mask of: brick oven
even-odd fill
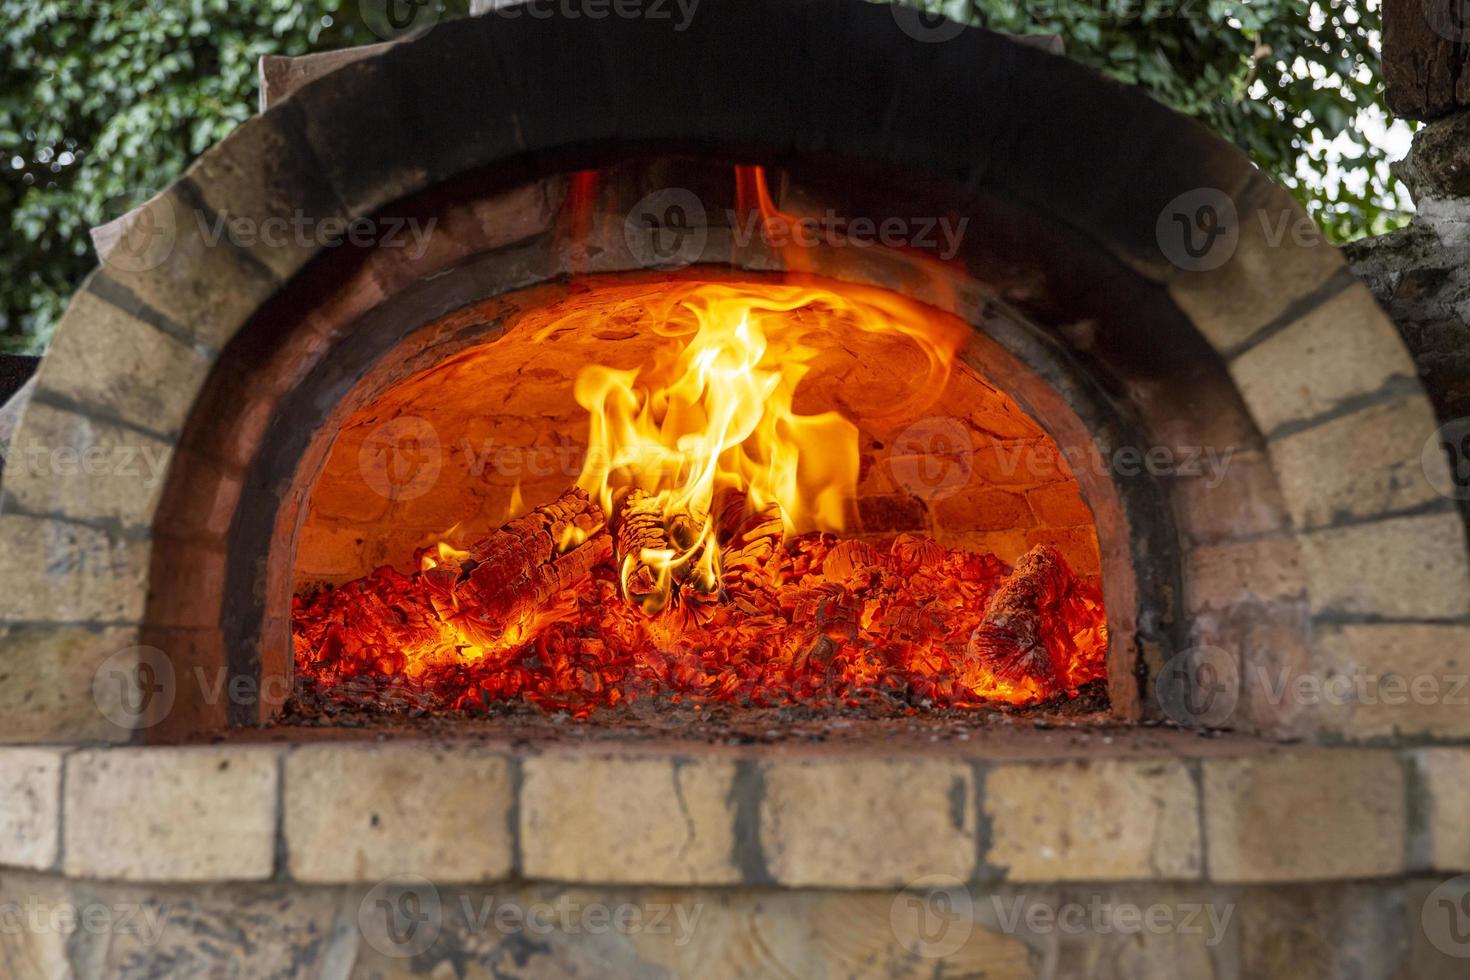
[[[1470,891],[1465,804],[1470,561],[1435,415],[1397,330],[1289,196],[1215,135],[1036,45],[856,0],[706,0],[686,24],[511,6],[321,64],[273,65],[264,107],[174,184],[97,236],[101,266],[77,293],[39,370],[0,473],[0,787],[0,890],[9,909],[103,909],[106,928],[0,930],[12,975],[101,976],[1428,976],[1470,953],[1454,910]]]

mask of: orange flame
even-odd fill
[[[938,328],[921,307],[875,291],[853,289],[842,295],[813,285],[703,283],[676,287],[649,329],[672,340],[651,362],[633,372],[593,364],[580,371],[574,397],[591,415],[588,456],[577,483],[612,514],[619,491],[635,488],[650,494],[666,522],[683,515],[698,529],[687,544],[625,556],[623,582],[639,559],[657,574],[658,591],[646,602],[652,612],[666,605],[676,573],[687,572],[711,586],[722,571],[711,511],[715,495],[726,488],[745,492],[753,512],[775,504],[789,536],[814,531],[842,532],[857,491],[859,456],[857,426],[835,411],[804,415],[795,408],[796,393],[823,349],[815,338],[845,329],[906,335],[928,356],[929,373],[914,395],[926,401],[943,387],[952,363],[958,338]],[[895,410],[908,415],[915,409],[912,397]]]
[[[737,209],[743,216],[753,211],[759,215],[763,228],[773,225],[790,227],[797,224],[797,216],[779,210],[770,191],[765,168],[761,166],[737,165],[735,169],[736,177]],[[807,251],[791,240],[781,250],[781,256],[787,270],[796,273],[810,273],[812,269],[811,257]]]

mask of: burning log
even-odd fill
[[[1062,669],[1076,652],[1073,631],[1087,613],[1075,608],[1084,601],[1074,594],[1079,584],[1059,553],[1054,549],[1040,544],[1017,560],[1012,574],[991,597],[982,620],[969,637],[967,652],[1000,679],[1019,684],[1029,678],[1040,682],[1048,695],[1058,693],[1066,684]]]
[[[601,509],[582,489],[573,487],[551,504],[539,507],[476,542],[466,551],[422,572],[424,583],[435,595],[436,607],[476,644],[490,646],[523,637],[536,611],[587,578],[594,567],[611,557],[611,544],[606,534],[599,534],[605,523]]]
[[[653,616],[688,599],[697,603],[718,601],[716,583],[707,575],[701,573],[703,537],[706,519],[701,514],[679,513],[668,515],[657,498],[640,489],[635,488],[619,492],[611,524],[614,553],[624,597]]]
[[[775,592],[779,585],[784,527],[779,506],[772,503],[758,511],[750,511],[748,498],[743,492],[731,490],[723,493],[715,503],[717,538],[722,548],[721,592],[731,601],[749,611],[767,614],[775,612],[778,604]]]
[[[663,511],[656,498],[636,487],[620,493],[615,501],[610,527],[613,543],[613,555],[619,570],[624,597],[652,614],[661,611],[670,599],[670,585],[648,557],[649,553],[671,553],[674,549],[666,527]]]
[[[387,568],[307,600],[298,597],[294,604],[294,630],[298,652],[308,662],[337,665],[344,670],[357,663],[372,662],[384,673],[400,671],[408,660],[443,654],[447,637],[460,645],[496,646],[525,639],[539,611],[587,581],[593,569],[611,558],[609,536],[599,533],[603,523],[601,509],[575,487],[551,504],[536,509],[473,544],[468,551],[440,550],[439,557],[411,577]]]

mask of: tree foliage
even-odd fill
[[[8,28],[0,41],[0,291],[0,350],[35,350],[42,346],[74,289],[95,264],[88,230],[135,207],[180,174],[192,159],[257,111],[257,63],[264,54],[290,55],[380,41],[384,37],[370,29],[357,0],[0,0],[0,14]],[[445,14],[463,12],[464,4],[434,0]]]
[[[184,170],[190,160],[256,111],[256,64],[262,54],[299,54],[379,40],[360,6],[385,0],[0,0],[7,29],[0,43],[0,328],[0,351],[41,348],[71,293],[94,264],[88,230],[141,202]],[[1298,161],[1312,158],[1313,133],[1329,140],[1350,130],[1357,111],[1381,99],[1373,41],[1380,0],[1318,0],[1069,0],[925,0],[928,6],[975,23],[1018,33],[1056,33],[1066,38],[1070,55],[1128,83],[1139,84],[1169,104],[1212,125],[1299,193],[1331,233],[1342,239],[1382,228],[1393,216],[1393,189],[1381,153],[1357,138],[1358,157],[1348,163],[1361,174],[1361,188],[1312,189],[1296,178]],[[440,17],[463,14],[464,0],[432,0]]]
[[[1364,109],[1385,112],[1378,50],[1382,0],[919,0],[920,6],[1003,32],[1061,35],[1069,55],[1122,82],[1140,85],[1161,101],[1209,125],[1244,150],[1255,163],[1292,190],[1333,240],[1342,241],[1390,230],[1402,221],[1397,187],[1383,150],[1366,140],[1355,124]],[[1340,139],[1347,144],[1340,163],[1341,175],[1322,181],[1329,169],[1326,144]],[[1302,180],[1301,169],[1320,179]]]

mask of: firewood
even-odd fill
[[[603,530],[604,518],[601,509],[582,489],[573,487],[551,504],[539,507],[473,543],[461,556],[447,558],[421,573],[421,579],[440,615],[478,645],[493,645],[522,636],[535,611],[587,577],[595,566],[611,557],[611,544]]]
[[[1073,647],[1067,614],[1067,589],[1076,582],[1061,555],[1049,546],[1038,545],[1017,560],[1012,574],[991,597],[982,620],[969,637],[967,653],[990,669],[997,676],[1017,684],[1028,677],[1041,682],[1049,693],[1054,693],[1060,682],[1059,661]]]
[[[706,532],[707,516],[701,513],[667,513],[655,497],[637,488],[619,491],[615,498],[614,513],[610,522],[616,566],[619,570],[625,598],[650,615],[667,613],[689,605],[680,615],[692,625],[707,622],[712,611],[706,608],[720,601],[719,580],[709,573],[701,560],[701,538]],[[661,570],[647,556],[659,553],[685,557],[676,564]]]
[[[722,546],[721,592],[729,599],[744,608],[772,614],[778,606],[776,593],[780,580],[780,563],[784,528],[779,506],[773,503],[757,511],[751,511],[746,494],[731,489],[717,497],[715,506],[717,537]]]
[[[581,488],[573,487],[552,503],[535,509],[473,545],[462,569],[468,575],[456,584],[452,592],[457,613],[456,624],[466,635],[484,646],[524,640],[537,610],[549,604],[558,594],[585,579],[596,565],[610,557],[611,545],[606,534],[599,534],[605,522],[601,509]]]
[[[531,571],[571,549],[603,527],[605,520],[600,507],[581,488],[573,487],[556,500],[507,523],[498,530],[472,543],[466,551],[437,561],[421,574],[429,589],[447,596],[484,565],[491,571],[481,574],[479,584],[479,603],[493,609],[497,602],[509,602],[517,585],[528,578]]]
[[[620,573],[624,598],[651,614],[659,612],[668,604],[672,594],[672,581],[660,581],[665,576],[645,557],[652,552],[670,553],[677,549],[671,540],[663,509],[656,498],[637,487],[618,492],[610,523],[613,545],[613,556]]]
[[[835,545],[827,554],[821,566],[821,573],[829,579],[840,582],[848,579],[865,575],[882,565],[883,557],[871,544],[860,540],[844,540]]]
[[[456,622],[463,632],[481,645],[491,646],[528,639],[536,612],[553,604],[556,599],[571,592],[598,565],[612,559],[612,543],[609,535],[598,533],[561,557],[541,565],[525,568],[524,573],[510,583],[490,565],[482,564],[454,592],[459,611]]]
[[[930,538],[907,533],[897,535],[891,546],[891,553],[896,569],[900,574],[909,575],[921,568],[938,566],[944,559],[947,551],[938,542]]]

